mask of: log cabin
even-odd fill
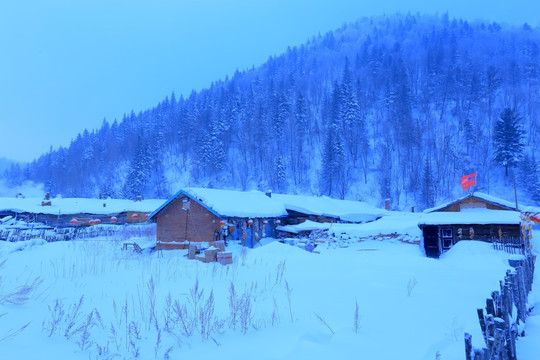
[[[521,228],[521,216],[515,204],[483,193],[472,193],[453,201],[424,211],[418,224],[422,231],[421,247],[427,256],[437,258],[459,241],[466,240],[476,240],[490,242],[503,242],[519,248],[524,246]]]

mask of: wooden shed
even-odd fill
[[[512,203],[481,193],[474,193],[437,207],[425,210],[418,224],[422,231],[422,238],[421,245],[427,256],[437,258],[459,241],[466,240],[476,240],[490,242],[498,242],[521,249],[524,245],[521,234],[521,219],[520,214]]]
[[[185,248],[189,242],[208,242],[218,240],[236,240],[249,247],[253,247],[261,238],[273,236],[276,220],[287,216],[287,212],[281,203],[273,200],[262,192],[254,191],[249,192],[241,191],[196,188],[186,188],[178,192],[150,215],[149,219],[156,222],[157,240],[156,249],[180,249]]]

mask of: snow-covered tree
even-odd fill
[[[422,201],[425,207],[428,208],[435,206],[435,196],[433,175],[431,161],[430,157],[426,157],[424,164],[422,184]]]
[[[131,161],[129,171],[124,186],[124,197],[133,199],[139,196],[145,196],[147,191],[147,186],[150,173],[151,154],[149,152],[147,143],[143,140],[141,135],[139,135],[136,148],[136,153]]]
[[[520,187],[525,189],[531,198],[538,204],[540,204],[540,170],[533,153],[533,156],[525,155],[522,160],[519,167],[519,171]]]
[[[524,132],[521,124],[521,120],[515,110],[509,108],[505,108],[500,115],[499,120],[495,123],[494,138],[494,145],[495,149],[494,154],[495,158],[495,162],[505,167],[505,176],[508,176],[508,169],[517,166],[523,157],[524,144],[523,142]]]
[[[286,177],[286,173],[285,162],[282,156],[278,156],[276,159],[275,163],[273,181],[273,188],[279,192],[283,192],[285,189],[286,184],[287,180]]]

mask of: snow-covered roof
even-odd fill
[[[43,199],[39,198],[22,198],[0,197],[0,211],[12,211],[18,213],[53,214],[75,214],[79,213],[100,214],[105,214],[120,213],[126,211],[151,212],[161,205],[164,200],[160,199],[152,199],[137,201],[121,199],[101,199],[79,198],[50,198],[51,206],[41,206]]]
[[[388,212],[388,215],[381,218],[376,221],[363,224],[333,224],[329,231],[330,234],[338,235],[345,233],[359,237],[396,234],[406,234],[412,236],[419,236],[421,232],[418,226],[418,220],[423,214],[419,213],[397,212]]]
[[[352,222],[361,222],[372,221],[386,214],[386,210],[380,209],[372,206],[364,202],[348,200],[340,200],[331,198],[324,196],[321,197],[313,196],[280,194],[272,194],[272,199],[281,202],[286,209],[310,215],[326,216]]]
[[[445,203],[432,208],[424,210],[424,213],[429,213],[434,212],[452,205],[462,201],[468,198],[477,198],[485,201],[508,209],[509,210],[515,210],[515,203],[510,202],[487,194],[479,192],[475,192],[466,195],[450,202]]]
[[[308,220],[296,225],[291,225],[277,226],[275,230],[283,231],[295,234],[297,234],[303,231],[323,230],[327,230],[331,227],[332,223],[321,223],[315,222]]]
[[[469,225],[508,224],[516,225],[521,223],[520,213],[516,211],[477,209],[470,209],[470,210],[458,212],[436,212],[423,214],[418,221],[418,225],[447,225],[458,224]]]
[[[283,217],[288,214],[282,203],[274,200],[265,195],[265,193],[258,191],[247,191],[225,190],[198,188],[186,188],[181,190],[158,208],[149,217],[152,218],[176,198],[183,194],[195,200],[219,217],[239,217],[241,218],[254,217],[262,218],[267,217]]]
[[[258,191],[223,190],[200,188],[186,188],[181,190],[163,204],[151,214],[150,219],[154,216],[180,195],[184,194],[197,201],[220,217],[282,217],[287,216],[287,209],[310,215],[319,215],[331,217],[353,222],[364,222],[374,220],[386,214],[385,210],[376,208],[364,202],[345,200],[339,200],[326,197],[280,194],[273,194],[269,198],[265,193]]]
[[[534,206],[529,206],[521,207],[520,205],[520,211],[527,213],[540,213],[540,207]]]

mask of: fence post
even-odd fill
[[[472,357],[471,353],[472,351],[472,337],[469,333],[465,333],[464,336],[465,344],[466,360],[473,360]]]

